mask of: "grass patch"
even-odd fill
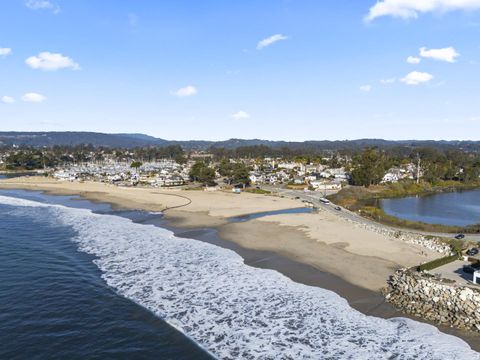
[[[262,189],[252,188],[248,188],[244,191],[246,192],[256,194],[267,195],[271,194],[271,191],[266,190]]]
[[[417,271],[432,270],[439,267],[457,260],[458,260],[460,255],[456,254],[454,255],[448,256],[437,259],[434,260],[423,264],[418,266],[416,269]]]

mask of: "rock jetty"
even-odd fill
[[[384,290],[385,299],[399,309],[405,312],[437,323],[471,331],[480,332],[480,290],[475,289],[467,286],[457,286],[445,283],[428,273],[420,273],[405,269],[397,271],[388,281],[388,285]]]

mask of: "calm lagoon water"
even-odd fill
[[[232,223],[243,222],[258,219],[264,217],[276,215],[287,214],[294,214],[311,213],[315,211],[311,208],[304,207],[300,208],[284,209],[271,211],[261,212],[251,214],[231,217],[227,220]]]
[[[384,199],[380,200],[380,207],[388,214],[403,219],[433,224],[438,224],[456,226],[466,226],[480,223],[480,190],[469,190],[467,191],[462,191],[436,194],[424,196],[410,197],[394,199]]]

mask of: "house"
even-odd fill
[[[275,175],[269,175],[265,180],[266,183],[272,184],[276,184],[279,180],[277,176]]]
[[[266,182],[265,181],[265,177],[263,174],[257,173],[253,172],[255,173],[251,173],[249,176],[250,181],[254,184],[258,184]]]
[[[299,164],[291,162],[287,163],[283,162],[284,163],[279,163],[278,166],[279,169],[283,169],[292,170],[300,166],[299,165]]]
[[[300,177],[295,177],[293,181],[295,185],[305,184],[305,182],[304,178]]]
[[[391,172],[387,172],[383,177],[381,181],[381,183],[394,183],[398,182],[401,178],[397,173]]]
[[[323,170],[320,174],[321,177],[326,178],[332,178],[336,179],[340,181],[347,181],[349,180],[349,176],[346,172],[344,168],[340,168],[330,168]]]
[[[317,176],[313,174],[311,174],[306,176],[305,175],[305,180],[309,182],[317,180]]]

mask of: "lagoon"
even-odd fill
[[[432,224],[438,224],[450,226],[466,226],[480,223],[480,189],[468,190],[420,196],[380,200],[380,206],[386,214],[407,220]]]

